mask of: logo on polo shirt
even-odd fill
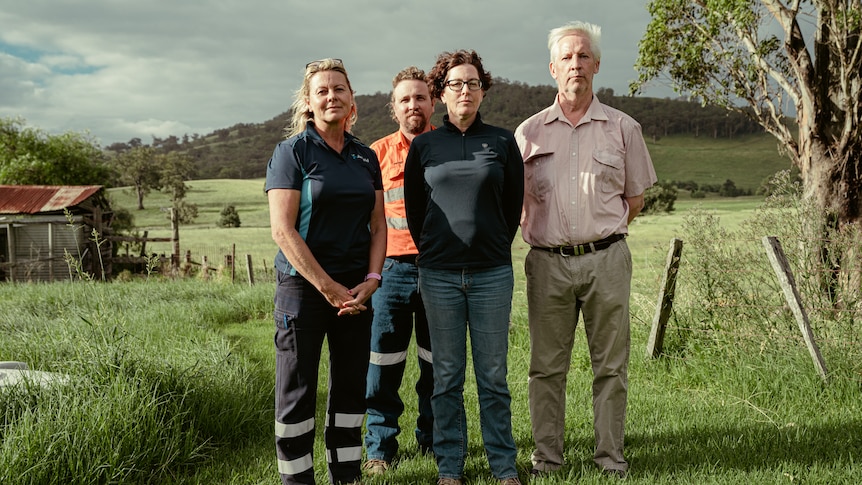
[[[370,163],[370,160],[364,156],[360,154],[354,154],[356,153],[352,154],[352,157],[354,160],[359,159],[366,163]]]

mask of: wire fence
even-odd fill
[[[243,248],[231,243],[217,244],[183,244],[180,253],[180,260],[175,264],[172,260],[172,255],[162,253],[155,255],[160,259],[158,271],[164,275],[188,277],[195,277],[207,280],[230,281],[236,283],[254,284],[275,282],[275,276],[273,264],[274,254],[268,258],[262,255],[244,252]]]
[[[712,221],[709,214],[700,214],[689,220],[685,228],[684,245],[680,255],[672,308],[663,333],[662,357],[685,358],[692,351],[711,347],[746,352],[807,354],[805,333],[770,260],[762,237],[750,235],[748,227],[736,232],[727,232]],[[851,378],[862,382],[862,332],[858,326],[862,317],[862,239],[850,233],[844,240],[801,237],[797,234],[784,237],[790,279],[796,290],[816,345],[828,367],[839,368]]]

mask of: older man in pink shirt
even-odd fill
[[[532,247],[525,260],[531,346],[529,396],[533,435],[536,447],[531,456],[534,476],[550,473],[563,466],[566,386],[577,321],[582,311],[594,378],[592,387],[595,440],[594,461],[605,474],[625,478],[629,468],[623,454],[630,333],[629,303],[632,271],[631,255],[625,240],[629,224],[643,208],[645,190],[656,182],[656,175],[639,124],[628,115],[601,103],[593,93],[592,81],[600,66],[600,27],[582,22],[573,22],[550,32],[548,42],[551,57],[550,72],[559,87],[555,103],[523,122],[514,132],[525,162],[525,195],[521,226],[524,239]]]

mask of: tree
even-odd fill
[[[133,187],[137,196],[137,210],[144,210],[143,198],[153,190],[160,190],[162,186],[160,171],[156,163],[156,153],[152,147],[139,145],[120,153],[114,160],[114,165],[118,175],[118,180],[122,183]]]
[[[188,187],[184,182],[191,179],[194,173],[194,168],[192,160],[187,156],[178,152],[170,152],[168,153],[161,153],[156,155],[156,164],[158,167],[160,183],[163,191],[167,192],[171,196],[171,200],[175,202],[181,200],[185,197]]]
[[[675,91],[690,93],[707,103],[746,114],[777,138],[803,177],[803,196],[823,214],[815,225],[811,240],[828,240],[833,231],[859,230],[862,204],[862,51],[862,0],[652,0],[648,7],[652,19],[641,42],[636,67],[640,75],[630,88],[634,94],[654,78],[668,76]],[[824,264],[830,258],[827,243],[820,253]],[[785,115],[786,110],[795,111],[795,123]],[[813,33],[806,35],[805,27],[813,27]]]
[[[194,173],[194,168],[192,159],[186,155],[176,152],[170,152],[165,154],[160,154],[156,156],[160,179],[161,190],[168,193],[171,197],[172,205],[178,217],[179,222],[187,224],[192,222],[198,215],[198,209],[195,204],[187,203],[184,199],[189,188],[184,181],[191,179]]]
[[[220,217],[218,225],[225,228],[236,227],[240,227],[241,223],[239,215],[234,205],[227,205],[220,213]]]
[[[0,119],[0,183],[16,185],[106,185],[109,179],[109,170],[105,157],[97,143],[86,135],[70,132],[59,135],[49,135],[38,129],[24,126],[24,121],[20,119]]]
[[[740,191],[732,180],[728,179],[722,185],[718,192],[719,196],[726,197],[736,197],[742,195]]]

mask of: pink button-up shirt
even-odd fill
[[[655,183],[657,179],[639,124],[625,113],[602,104],[594,94],[587,112],[575,127],[567,118],[557,100],[549,107],[524,121],[515,131],[516,140],[521,150],[525,166],[525,193],[521,225],[523,239],[532,246],[551,247],[588,243],[616,234],[626,234],[629,208],[624,198],[638,196]]]

